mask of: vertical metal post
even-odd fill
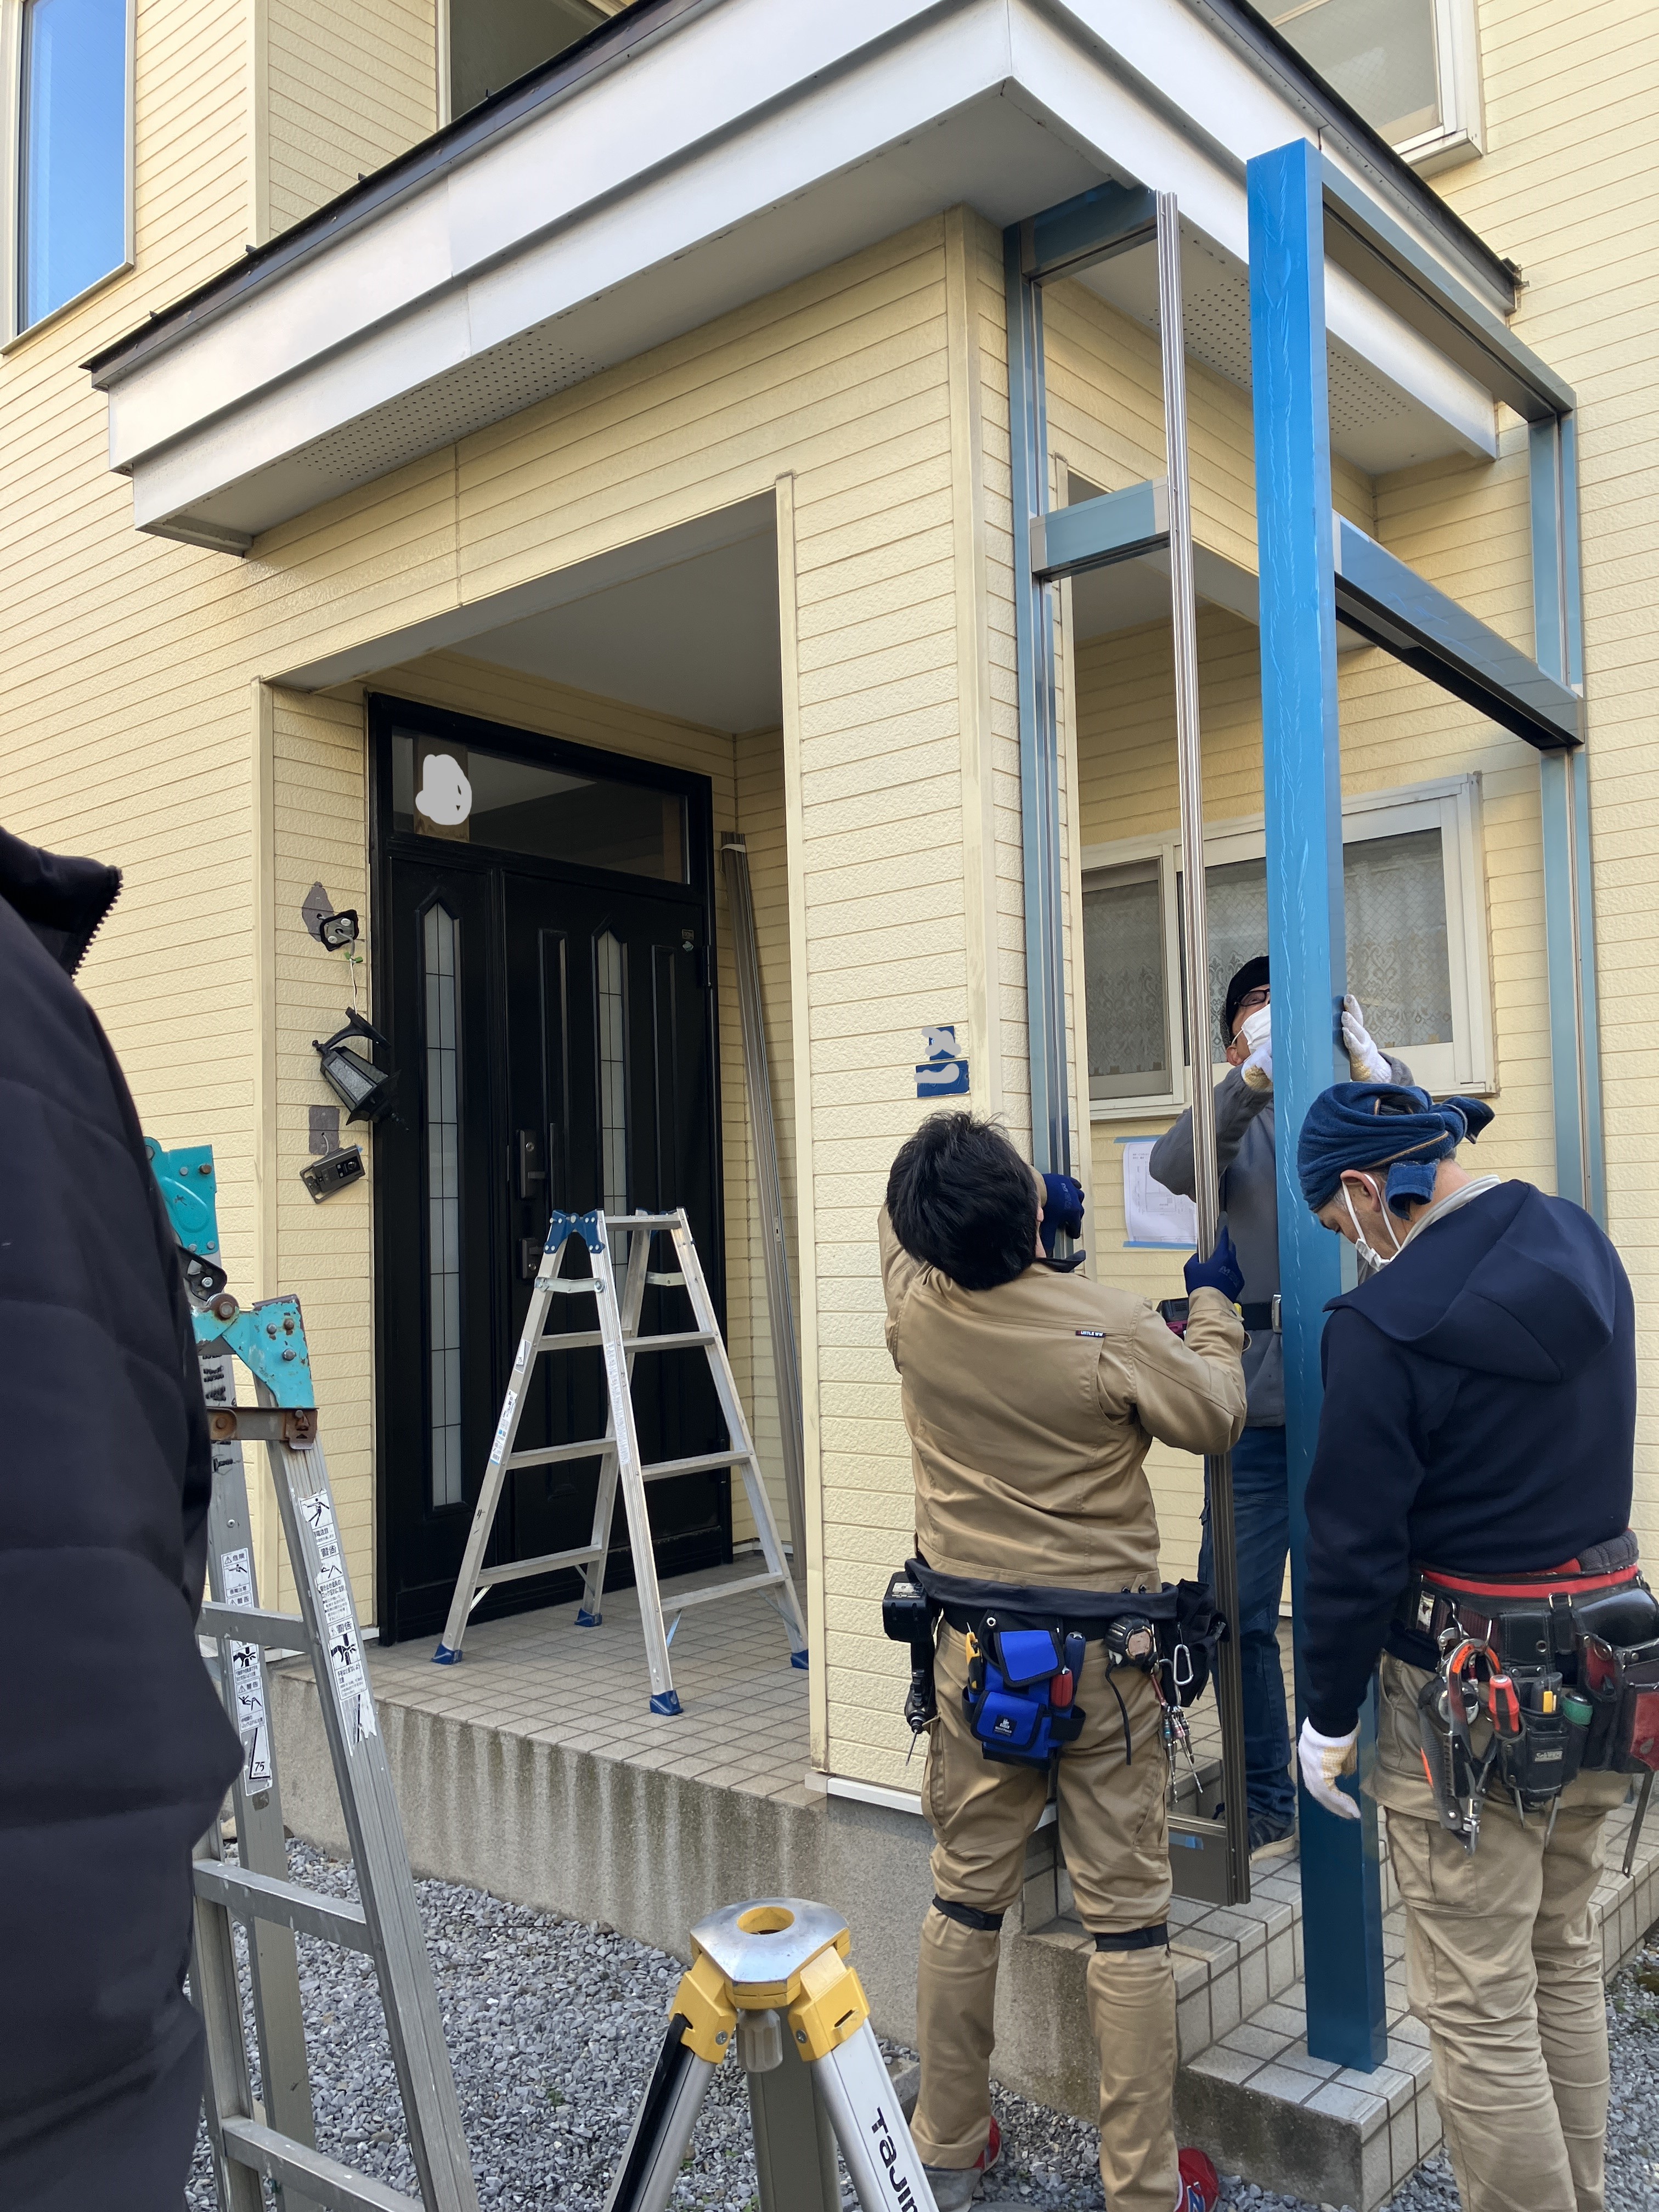
[[[1558,1192],[1583,1206],[1605,1228],[1607,1213],[1595,977],[1587,757],[1581,746],[1540,755],[1540,807],[1552,1082]],[[1575,422],[1569,415],[1530,426],[1529,474],[1535,658],[1545,672],[1579,690],[1583,681]]]
[[[1053,611],[1049,586],[1032,576],[1030,522],[1047,511],[1048,466],[1040,288],[1025,275],[1025,226],[1014,225],[1004,234],[1008,332],[1012,526],[1028,1024],[1034,1163],[1041,1172],[1070,1172],[1069,1084],[1066,1042],[1062,878],[1060,854],[1058,739],[1054,663]]]
[[[1193,1085],[1191,1115],[1199,1249],[1206,1257],[1213,1250],[1218,1231],[1219,1201],[1213,1093],[1210,1080],[1208,967],[1197,637],[1186,407],[1184,329],[1179,216],[1176,196],[1161,192],[1157,197],[1157,246],[1165,429],[1182,860],[1184,985],[1188,1011]],[[1235,1634],[1219,1648],[1216,1675],[1222,1740],[1231,1896],[1240,1902],[1251,1896],[1240,1647]],[[1206,1470],[1218,1603],[1225,1620],[1238,1622],[1238,1585],[1231,1457],[1206,1457]]]
[[[803,1399],[776,1145],[775,1121],[764,1024],[759,957],[746,842],[728,835],[722,846],[721,858],[727,886],[743,1038],[750,1127],[756,1158],[773,1364],[795,1579],[807,1571]]]
[[[1346,962],[1321,155],[1314,143],[1300,139],[1252,159],[1247,165],[1269,950],[1273,981],[1275,1113],[1293,1610],[1301,1621],[1306,1560],[1305,1492],[1319,1422],[1323,1304],[1341,1290],[1337,1242],[1318,1226],[1301,1197],[1295,1166],[1297,1132],[1314,1096],[1340,1077],[1340,1008]],[[1387,2055],[1378,1831],[1375,1805],[1363,1797],[1360,1821],[1338,1820],[1301,1790],[1299,1808],[1309,2046],[1311,2055],[1369,2071]],[[1300,1632],[1296,1644],[1298,1714],[1308,1701]],[[1374,1743],[1375,1690],[1363,1736]]]

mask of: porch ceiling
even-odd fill
[[[1001,226],[1112,176],[1176,191],[1194,243],[1194,352],[1227,375],[1248,374],[1243,161],[1256,151],[1324,127],[1290,66],[1239,38],[1222,0],[848,0],[835,9],[778,9],[771,0],[647,0],[472,120],[440,136],[89,365],[110,401],[111,465],[131,474],[139,528],[237,550],[262,531],[961,201]],[[1492,397],[1340,268],[1328,271],[1335,442],[1370,471],[1446,453],[1494,450]],[[1501,307],[1504,272],[1354,121],[1356,133],[1334,156],[1391,205],[1422,248]],[[1151,298],[1133,255],[1085,279],[1145,320]]]

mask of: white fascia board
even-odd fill
[[[834,9],[778,9],[775,0],[721,0],[641,53],[569,94],[129,368],[109,371],[112,465],[135,475],[135,520],[152,529],[184,515],[252,532],[348,487],[307,462],[307,447],[378,409],[405,399],[522,331],[557,323],[583,374],[631,356],[962,198],[1002,222],[1052,203],[1066,169],[1132,177],[1179,193],[1187,219],[1242,264],[1248,258],[1243,160],[1305,129],[1291,105],[1177,0],[1107,8],[1096,0],[967,0],[927,9],[910,0],[853,0]],[[1360,288],[1333,269],[1328,289],[1332,334],[1437,414],[1472,451],[1492,451],[1491,399]],[[970,110],[999,118],[966,162],[950,126]]]
[[[195,428],[204,407],[237,408],[445,289],[486,281],[493,266],[538,252],[571,254],[568,279],[540,299],[533,321],[544,321],[873,152],[894,131],[917,128],[1007,75],[1006,0],[972,0],[941,18],[915,0],[850,0],[832,9],[778,8],[775,0],[725,0],[620,67],[588,82],[415,189],[406,201],[353,228],[132,370],[111,372],[112,465],[120,468]],[[472,350],[518,331],[486,314]],[[382,399],[448,365],[420,361]],[[920,16],[920,39],[893,40]],[[596,226],[604,252],[581,252]]]
[[[1180,0],[1141,0],[1129,9],[1081,0],[1066,13],[1100,19],[1095,53],[1087,54],[1034,6],[1021,9],[1013,60],[1019,86],[1057,115],[1106,167],[1123,170],[1154,189],[1176,191],[1183,218],[1248,269],[1249,226],[1243,167],[1247,160],[1306,132],[1291,105],[1208,33]],[[1328,332],[1402,392],[1438,416],[1468,452],[1490,459],[1497,453],[1495,408],[1491,395],[1346,272],[1327,262],[1327,323]],[[1155,59],[1162,74],[1149,90],[1144,72]],[[1184,106],[1177,110],[1165,86],[1179,85]]]

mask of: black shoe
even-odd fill
[[[1249,1817],[1248,1828],[1249,1850],[1252,1856],[1263,1850],[1293,1838],[1296,1832],[1295,1817],[1281,1817],[1265,1813],[1251,1812]]]
[[[1293,1838],[1297,1831],[1294,1815],[1281,1818],[1264,1812],[1251,1811],[1248,1821],[1249,1850],[1251,1855]],[[1218,1821],[1224,1818],[1224,1802],[1218,1802],[1212,1817]]]

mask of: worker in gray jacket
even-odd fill
[[[1244,963],[1228,985],[1222,1012],[1222,1037],[1230,1070],[1213,1092],[1222,1223],[1231,1237],[1243,1277],[1240,1308],[1248,1334],[1243,1361],[1249,1401],[1246,1427],[1232,1451],[1240,1617],[1237,1626],[1243,1680],[1250,1848],[1255,1851],[1292,1835],[1297,1802],[1277,1626],[1290,1538],[1281,1334],[1279,1328],[1278,1214],[1268,960],[1262,955]],[[1372,1042],[1356,999],[1345,998],[1341,1031],[1355,1079],[1410,1084],[1410,1072]],[[1150,1173],[1165,1189],[1190,1197],[1195,1194],[1191,1109],[1159,1139],[1151,1153]],[[1212,1581],[1212,1553],[1207,1500],[1199,1578]]]

